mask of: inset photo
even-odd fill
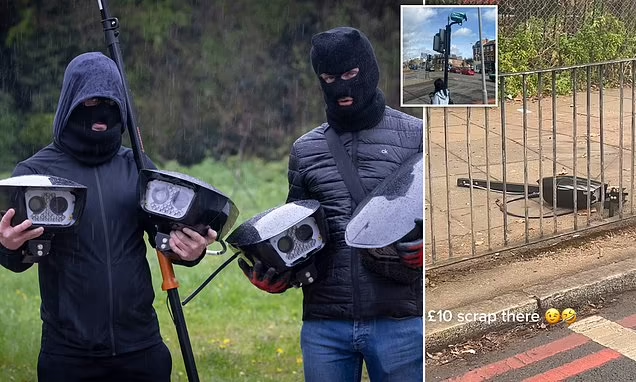
[[[498,11],[496,5],[461,6],[401,5],[401,54],[402,58],[401,99],[401,107],[454,106],[497,106],[497,19]]]

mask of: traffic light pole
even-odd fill
[[[447,24],[445,30],[444,43],[445,41],[444,54],[444,88],[448,90],[448,75],[449,57],[449,53],[451,45],[450,43],[451,33],[451,25],[453,24]]]
[[[466,14],[461,12],[452,12],[448,19],[448,23],[445,28],[444,33],[444,87],[448,90],[448,74],[449,58],[451,46],[451,26],[457,24],[462,25],[462,22],[467,20]],[[435,45],[435,38],[434,43]]]
[[[444,77],[444,85],[447,90],[448,88],[448,75],[449,57],[451,46],[451,26],[457,24],[462,24],[459,22],[450,22],[450,23],[446,25],[445,32],[445,41],[444,56],[445,60]]]

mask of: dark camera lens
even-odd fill
[[[62,214],[66,211],[68,207],[68,203],[65,198],[61,197],[55,197],[50,201],[49,206],[52,212],[58,215]]]
[[[313,230],[311,226],[307,224],[304,224],[296,228],[295,232],[295,236],[301,241],[306,241],[312,238],[313,234]]]
[[[293,248],[293,241],[291,237],[287,236],[283,236],[278,240],[277,244],[278,248],[281,252],[286,253],[290,252]]]
[[[153,200],[156,204],[161,204],[165,203],[168,199],[170,195],[169,191],[167,187],[162,185],[157,187],[152,190],[151,196]]]
[[[40,196],[35,196],[31,198],[30,198],[28,202],[28,206],[31,211],[35,214],[41,213],[45,208],[46,207],[45,200]]]

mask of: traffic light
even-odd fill
[[[436,34],[435,35],[433,41],[433,50],[440,53],[443,53],[443,46],[440,42],[440,34],[438,33]]]
[[[446,33],[445,29],[439,29],[439,32],[434,36],[433,45],[433,50],[438,52],[440,53],[444,53],[446,45],[446,39],[445,37]]]

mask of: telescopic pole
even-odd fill
[[[138,171],[146,168],[143,145],[135,111],[124,68],[123,60],[118,38],[119,32],[119,23],[118,19],[110,16],[107,0],[98,0],[98,4],[102,20],[101,20],[105,36],[105,40],[111,57],[118,67],[124,87],[127,110],[127,126]],[[162,290],[167,292],[170,306],[179,341],[188,379],[192,382],[198,382],[199,378],[183,311],[178,291],[179,284],[175,276],[172,263],[161,251],[157,250],[158,259],[162,275]]]

